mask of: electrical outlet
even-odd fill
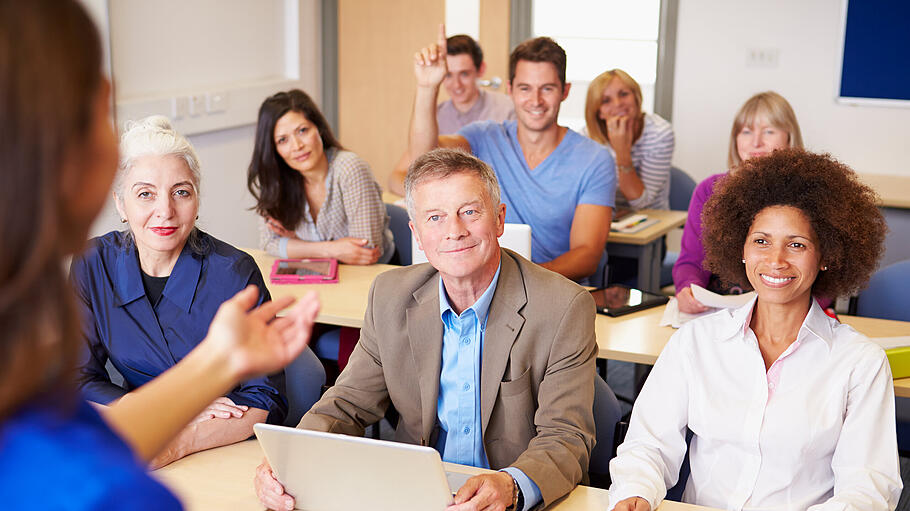
[[[183,119],[189,115],[188,98],[186,97],[175,97],[171,99],[171,119],[176,120]]]
[[[228,94],[224,91],[219,91],[217,92],[211,92],[206,94],[206,110],[208,114],[225,112],[228,107]]]
[[[202,94],[195,94],[191,95],[187,98],[189,106],[188,110],[190,117],[197,117],[205,113],[205,96]]]
[[[751,68],[758,68],[773,69],[778,67],[779,63],[779,49],[775,48],[749,48],[746,52],[746,67]]]

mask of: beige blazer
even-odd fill
[[[500,277],[490,307],[484,336],[481,366],[481,412],[484,444],[490,468],[518,467],[539,486],[545,506],[565,495],[586,478],[590,452],[594,443],[593,402],[596,348],[594,329],[595,306],[591,295],[578,285],[503,248]],[[362,436],[364,427],[381,419],[391,401],[400,414],[395,440],[430,446],[437,426],[437,402],[440,380],[443,327],[439,313],[438,272],[427,263],[381,273],[373,283],[360,340],[336,383],[303,418],[298,427]]]

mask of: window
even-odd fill
[[[533,0],[531,33],[535,36],[549,36],[562,46],[567,54],[567,81],[572,84],[569,97],[561,106],[559,123],[579,131],[584,127],[584,107],[588,85],[593,78],[608,69],[619,68],[630,74],[641,86],[643,97],[642,111],[654,112],[658,59],[658,44],[660,24],[660,0]]]

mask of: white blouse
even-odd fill
[[[688,323],[675,333],[658,359],[635,404],[627,436],[611,463],[610,510],[620,501],[633,496],[643,497],[655,509],[675,483],[686,451],[686,427],[694,433],[689,446],[691,472],[682,498],[686,502],[723,509],[786,510],[878,510],[895,509],[902,489],[896,441],[893,386],[890,368],[883,350],[850,327],[827,316],[814,300],[795,341],[766,372],[755,334],[749,326],[755,299],[737,310],[724,310]]]

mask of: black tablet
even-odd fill
[[[617,284],[604,288],[590,291],[595,301],[597,312],[614,317],[665,304],[669,301],[668,297]]]

